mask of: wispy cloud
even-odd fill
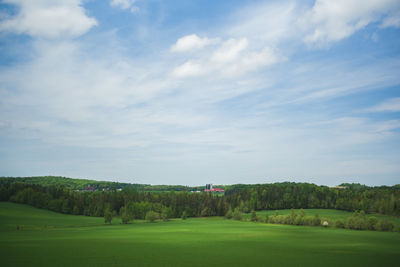
[[[200,50],[209,45],[215,44],[219,42],[219,38],[210,38],[212,39],[205,37],[201,38],[195,34],[191,34],[178,39],[175,44],[171,47],[171,51],[174,52],[192,52],[198,50]]]
[[[366,111],[373,112],[400,112],[400,98],[391,98],[393,99],[389,99],[377,105],[367,109]]]
[[[139,11],[139,9],[138,7],[134,5],[137,1],[138,0],[111,0],[110,4],[112,7],[116,7],[121,9],[124,10],[129,10],[133,13],[135,13]]]

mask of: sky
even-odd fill
[[[282,1],[240,0],[220,1],[198,0],[1,0],[0,5],[0,176],[29,176],[50,175],[134,183],[198,185],[206,184],[267,183],[287,181],[334,185],[344,182],[353,182],[371,185],[392,185],[400,182],[400,0],[344,0]]]

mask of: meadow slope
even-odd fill
[[[167,222],[145,223],[141,221],[122,226],[117,220],[113,225],[104,225],[103,218],[92,218],[81,216],[65,215],[37,209],[23,205],[0,202],[0,255],[2,259],[2,266],[207,266],[383,266],[393,266],[400,258],[400,233],[361,231],[315,227],[276,225],[226,220],[217,217],[182,220],[178,219]],[[19,223],[22,229],[17,231],[13,225]]]

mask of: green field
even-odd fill
[[[117,220],[114,225],[104,225],[102,218],[93,218],[81,216],[65,215],[37,209],[23,205],[0,202],[0,254],[3,266],[395,266],[400,257],[400,233],[350,230],[316,227],[277,225],[226,220],[217,217],[188,219],[184,221],[179,219],[163,222],[150,223],[138,222],[122,226]],[[22,230],[16,230],[15,224],[19,224]]]
[[[340,219],[344,220],[345,219],[353,214],[352,212],[338,210],[326,209],[304,209],[306,216],[315,216],[316,213],[322,218],[326,218],[334,221]],[[267,214],[270,216],[274,216],[276,211],[280,215],[285,215],[290,214],[291,210],[289,209],[283,209],[285,210],[280,210],[274,211],[276,210],[257,211],[256,214],[261,216],[264,219]],[[367,217],[375,216],[378,220],[386,218],[396,224],[400,224],[400,218],[392,216],[377,214],[366,214]],[[243,215],[244,218],[250,218],[252,214],[248,213]],[[300,209],[294,209],[298,215]]]

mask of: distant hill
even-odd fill
[[[124,183],[105,181],[100,181],[84,179],[78,179],[56,176],[37,176],[35,177],[0,177],[0,184],[10,184],[14,183],[31,184],[37,184],[43,186],[49,186],[54,185],[59,186],[63,186],[68,189],[73,190],[83,190],[89,186],[99,189],[107,188],[111,189],[115,189],[129,187],[138,188],[142,187],[149,186],[144,184],[143,185],[135,184]]]
[[[50,185],[62,186],[70,190],[84,190],[89,187],[98,190],[108,189],[112,190],[129,188],[134,189],[140,191],[168,191],[172,190],[177,191],[184,191],[199,190],[204,189],[204,186],[195,187],[191,187],[180,185],[161,185],[139,184],[124,183],[107,181],[101,181],[85,179],[79,179],[57,176],[37,176],[33,177],[0,177],[0,184],[10,184],[14,183],[31,184],[35,184],[43,186],[52,186]]]

